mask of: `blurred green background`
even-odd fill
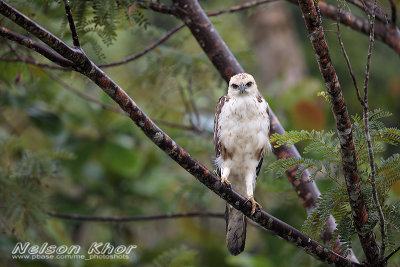
[[[8,193],[16,197],[7,219],[5,203],[0,203],[1,220],[0,261],[2,266],[294,266],[324,266],[299,249],[278,238],[249,225],[245,252],[236,257],[231,256],[225,247],[225,221],[218,218],[191,218],[118,223],[72,221],[46,216],[47,211],[100,216],[128,216],[201,211],[224,212],[225,202],[192,177],[161,151],[124,115],[104,108],[77,95],[55,80],[54,76],[80,91],[112,106],[117,107],[96,85],[78,73],[47,69],[22,63],[9,63],[0,60],[0,170],[3,178],[27,175],[39,180],[36,188],[13,187]],[[325,90],[300,12],[295,5],[284,2],[211,18],[217,30],[246,71],[254,75],[260,89],[286,130],[334,129],[334,122],[329,106],[317,93]],[[188,29],[184,28],[154,50],[130,63],[104,70],[161,128],[194,157],[211,169],[214,152],[211,134],[215,106],[220,96],[226,93],[226,85],[199,46]],[[103,19],[114,21],[110,29],[91,30],[91,21],[76,20],[84,50],[95,63],[114,62],[142,50],[181,22],[174,17],[136,8],[128,20],[124,9]],[[10,261],[10,252],[18,240],[39,244],[78,244],[87,249],[92,242],[107,242],[137,246],[129,260],[82,261],[78,260],[38,261]],[[386,125],[398,126],[400,113],[400,57],[382,42],[376,40],[371,66],[370,109],[383,108],[393,113]],[[286,177],[274,177],[261,171],[255,195],[265,210],[296,228],[300,228],[307,215]],[[8,2],[71,45],[71,38],[60,1],[10,1]],[[333,21],[324,18],[324,25],[332,58],[351,114],[362,112],[337,41],[336,26]],[[342,36],[360,86],[364,77],[368,37],[343,26]],[[112,11],[114,1],[86,1],[88,13],[82,14],[78,1],[71,1],[76,15],[91,18],[98,12]],[[0,39],[0,57],[14,58],[13,49],[22,55],[47,63],[43,58],[15,44]],[[205,11],[218,10],[243,3],[243,1],[207,1],[199,1]],[[320,179],[316,182],[323,193],[333,184],[330,180]],[[0,16],[0,24],[22,33],[27,33]],[[400,183],[392,188],[392,199],[400,199]],[[169,123],[200,128],[200,133],[167,124]],[[361,248],[355,243],[354,251],[362,259]],[[395,147],[388,147],[387,155],[399,150]],[[377,1],[389,12],[387,1]],[[398,256],[392,259],[392,266],[398,266]],[[274,156],[268,156],[265,165],[275,160]],[[360,11],[351,6],[351,12],[362,15]],[[95,9],[95,2],[104,2]],[[8,185],[3,182],[1,191]],[[266,71],[273,68],[273,75]],[[25,208],[31,202],[32,209]]]

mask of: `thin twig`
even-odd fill
[[[66,68],[58,65],[42,63],[35,60],[27,59],[28,58],[18,59],[10,58],[0,57],[0,61],[8,62],[13,63],[23,63],[33,65],[35,65],[39,67],[51,69],[64,70],[70,71],[71,70],[70,68]]]
[[[68,214],[56,212],[48,212],[47,214],[50,216],[62,219],[82,221],[105,222],[125,222],[144,221],[157,220],[170,219],[191,218],[198,217],[209,218],[213,218],[224,219],[225,216],[224,213],[220,213],[206,212],[201,211],[197,212],[177,213],[155,215],[139,216],[124,216],[120,217],[102,216],[93,216],[73,214]],[[264,228],[260,225],[252,220],[247,220],[251,225],[259,229],[267,232],[272,234],[272,232]]]
[[[198,212],[177,213],[173,214],[165,214],[141,216],[125,216],[121,217],[101,216],[93,216],[73,214],[68,214],[56,212],[48,212],[48,215],[59,218],[72,220],[87,221],[111,222],[121,222],[144,221],[154,220],[171,219],[184,218],[193,217],[205,217],[224,218],[224,213],[220,213],[204,212],[200,211]]]
[[[212,136],[208,132],[204,130],[192,125],[185,125],[171,122],[159,119],[154,119],[154,122],[158,124],[167,126],[168,127],[175,128],[187,131],[193,132],[200,135],[200,136],[208,139]]]
[[[191,104],[191,108],[196,118],[196,125],[191,118],[191,123],[195,125],[196,127],[200,129],[201,127],[199,126],[200,120],[200,116],[193,96],[192,86],[192,82],[190,78],[189,79],[187,88],[189,93],[189,99]]]
[[[370,2],[361,2],[357,0],[345,0],[348,2],[352,4],[362,10],[368,15],[372,15],[372,7]],[[388,24],[388,20],[387,16],[383,10],[379,7],[377,7],[375,14],[377,19],[384,23]],[[390,1],[392,0],[388,0]]]
[[[117,61],[105,64],[97,65],[101,68],[104,68],[116,66],[124,64],[137,59],[142,56],[154,49],[165,41],[174,34],[186,26],[182,23],[177,26],[168,32],[158,40],[151,44],[147,47],[141,51],[124,59]],[[240,11],[263,4],[270,2],[276,1],[278,0],[262,0],[256,1],[246,3],[229,8],[216,11],[212,11],[207,13],[208,17],[217,16],[223,14],[236,12]],[[162,7],[158,4],[156,10],[154,9],[155,5],[152,3],[153,10],[159,12],[168,10],[168,15],[171,10],[166,8],[163,4]],[[149,5],[145,7],[150,7]],[[166,12],[161,12],[164,13]]]
[[[70,28],[72,36],[74,46],[77,48],[81,48],[80,47],[79,39],[77,34],[76,29],[72,15],[70,5],[69,0],[63,0],[64,2],[65,9],[66,13],[66,15]]]
[[[387,256],[385,258],[385,262],[386,262],[396,253],[400,250],[400,246],[397,248]]]
[[[94,97],[90,95],[84,93],[77,89],[73,87],[69,84],[61,79],[56,75],[49,71],[43,70],[48,76],[57,82],[69,91],[73,92],[75,94],[80,97],[96,104],[97,104],[103,108],[120,114],[127,115],[127,114],[117,107],[115,107],[106,103],[102,102]]]
[[[353,82],[353,84],[356,90],[356,93],[357,97],[361,104],[363,104],[363,100],[360,94],[359,88],[353,71],[351,65],[350,60],[345,49],[341,36],[341,34],[339,16],[338,15],[336,26],[337,24],[337,31],[338,41],[345,59],[349,72]],[[341,10],[338,6],[338,11],[340,15]]]
[[[207,16],[212,17],[210,16],[215,16],[227,13],[231,13],[244,10],[247,9],[260,5],[267,3],[273,2],[278,0],[258,0],[260,1],[255,1],[244,3],[240,5],[235,6],[225,9],[217,11],[207,12]]]
[[[48,59],[64,67],[70,67],[74,64],[72,62],[66,59],[44,45],[37,42],[25,36],[19,34],[8,29],[4,27],[0,26],[0,36],[16,42],[22,45],[39,53]]]
[[[124,64],[137,59],[142,56],[154,49],[158,46],[164,42],[175,33],[184,27],[183,23],[174,28],[168,32],[158,40],[154,42],[147,47],[141,51],[124,59],[117,61],[105,64],[97,65],[101,68],[104,68],[116,66]]]
[[[382,261],[384,260],[385,250],[386,232],[385,221],[381,205],[380,204],[376,187],[375,166],[373,150],[370,133],[369,124],[369,117],[368,94],[368,84],[370,72],[370,68],[372,52],[374,44],[374,36],[375,14],[377,4],[376,0],[374,0],[374,5],[372,14],[372,18],[369,19],[370,23],[370,35],[366,67],[364,83],[364,99],[361,103],[363,106],[363,113],[364,129],[367,143],[368,147],[369,161],[370,162],[371,174],[370,178],[371,182],[373,199],[377,209],[380,221],[381,243],[379,259]]]

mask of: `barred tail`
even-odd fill
[[[226,235],[227,247],[230,253],[235,256],[239,254],[243,251],[245,247],[246,231],[246,219],[242,212],[239,211],[227,204],[225,213],[226,225]]]

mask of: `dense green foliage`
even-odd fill
[[[13,261],[18,266],[116,266],[133,264],[139,266],[318,266],[318,262],[297,248],[276,237],[249,226],[245,252],[237,257],[230,256],[225,247],[225,220],[213,218],[190,218],[171,220],[117,223],[64,220],[46,215],[50,211],[77,214],[105,216],[127,216],[198,211],[224,212],[225,203],[193,178],[148,140],[128,118],[80,97],[48,75],[50,71],[77,90],[109,105],[116,106],[99,88],[78,73],[47,69],[24,63],[12,63],[0,61],[0,265],[9,263],[10,252],[17,241],[56,244],[78,244],[87,249],[92,242],[111,242],[117,244],[137,244],[134,256],[128,260],[81,261],[71,260]],[[104,69],[160,127],[197,159],[210,168],[214,153],[211,137],[213,115],[218,97],[226,93],[226,86],[188,30],[183,29],[148,54],[125,65]],[[278,75],[271,84],[258,83],[259,88],[286,129],[298,129],[298,138],[312,141],[304,149],[311,158],[303,159],[306,167],[317,166],[314,171],[338,177],[342,169],[336,167],[339,159],[330,107],[316,94],[324,88],[301,16],[296,6],[288,5],[308,69],[310,73],[291,88],[282,88],[283,78]],[[92,0],[88,1],[73,0],[71,5],[83,49],[95,63],[114,62],[141,51],[179,23],[175,18],[143,9],[133,1]],[[377,158],[381,195],[387,195],[384,208],[389,227],[391,245],[398,243],[400,185],[397,181],[400,157],[393,155],[396,147],[381,145],[383,141],[397,142],[398,131],[391,127],[398,126],[400,83],[398,76],[400,61],[395,53],[377,40],[373,58],[370,88],[370,106],[384,107],[395,114],[385,120],[387,128],[377,120],[374,129],[376,149],[382,156]],[[319,209],[308,218],[290,184],[286,180],[262,171],[257,182],[256,199],[271,214],[299,229],[305,220],[313,225],[314,235],[324,226],[317,223],[331,210],[340,221],[337,233],[347,240],[353,235],[343,182],[320,178],[315,180],[323,194]],[[260,81],[264,74],[260,72],[249,20],[255,9],[219,16],[211,19],[221,36],[246,70]],[[9,0],[10,4],[68,43],[73,44],[61,0]],[[351,114],[357,114],[361,109],[353,89],[334,33],[327,32],[331,52]],[[368,38],[343,27],[343,38],[357,76],[361,80],[364,72]],[[49,64],[44,58],[21,46],[0,39],[0,57],[15,58],[14,49],[21,56]],[[199,1],[205,10],[216,10],[239,4],[240,1],[208,1]],[[187,126],[192,122],[204,130],[202,134],[165,124],[164,121]],[[31,35],[0,15],[0,24],[22,34]],[[363,161],[362,124],[359,117],[353,117],[360,129],[358,158]],[[335,164],[327,165],[314,156],[316,151]],[[359,167],[367,178],[369,165],[362,163]],[[358,242],[352,242],[356,255],[362,255]],[[265,158],[268,164],[277,164],[273,155]],[[295,141],[295,132],[288,132],[288,142]],[[330,21],[326,20],[325,29],[334,29]],[[366,194],[369,187],[368,179],[364,179]],[[370,225],[377,225],[374,219]]]
[[[319,205],[307,218],[302,227],[305,232],[316,239],[325,228],[325,222],[331,213],[334,217],[338,225],[333,237],[340,235],[340,240],[344,243],[342,249],[350,248],[352,239],[357,233],[352,219],[347,190],[343,175],[340,154],[339,140],[335,135],[333,139],[334,132],[313,131],[289,131],[282,135],[274,134],[271,138],[271,142],[276,142],[276,147],[283,145],[290,146],[302,141],[308,141],[308,145],[304,149],[304,153],[313,154],[315,158],[283,159],[278,160],[270,165],[267,170],[276,172],[277,175],[282,175],[286,170],[300,163],[297,175],[299,179],[305,170],[309,170],[311,178],[315,178],[318,174],[323,177],[329,178],[335,181],[336,185],[323,194],[318,201]],[[400,212],[397,208],[400,203],[388,198],[389,189],[400,179],[400,155],[396,153],[388,158],[378,160],[387,145],[397,145],[400,141],[400,130],[396,128],[387,128],[381,120],[392,115],[379,109],[369,113],[369,122],[372,145],[377,165],[376,172],[377,189],[378,197],[382,206],[387,223],[388,231],[387,239],[390,240],[388,248],[390,252],[399,241],[399,235],[393,235],[399,232],[398,223],[392,219],[400,217]],[[357,115],[353,117],[353,130],[358,168],[361,179],[362,190],[367,206],[369,220],[362,231],[369,231],[376,228],[379,233],[377,210],[373,201],[370,177],[371,173],[364,127],[362,119]]]

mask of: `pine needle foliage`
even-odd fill
[[[345,251],[352,246],[352,239],[356,234],[343,175],[341,162],[339,140],[336,134],[331,131],[303,131],[290,131],[281,135],[275,134],[270,138],[271,142],[275,147],[295,145],[300,142],[307,142],[303,152],[315,156],[308,157],[280,159],[270,164],[266,170],[277,175],[283,175],[285,171],[298,169],[296,177],[300,178],[305,170],[309,170],[311,179],[315,178],[318,173],[320,177],[330,178],[336,182],[336,186],[320,196],[317,201],[318,205],[308,216],[303,225],[302,230],[313,238],[319,239],[319,235],[324,232],[326,219],[332,214],[338,224],[332,239],[332,245],[338,236],[342,243],[341,250]],[[387,226],[387,242],[389,247],[394,247],[396,235],[400,232],[400,202],[389,203],[388,193],[390,189],[400,178],[400,154],[395,154],[385,159],[380,154],[385,151],[387,145],[398,145],[400,141],[400,130],[396,128],[387,128],[381,119],[391,116],[391,113],[378,109],[369,112],[369,120],[371,139],[376,161],[376,176],[378,196],[382,206]],[[361,180],[362,191],[368,211],[368,222],[364,225],[363,232],[378,230],[377,229],[379,219],[372,196],[372,189],[370,181],[370,169],[367,143],[365,137],[363,119],[358,115],[354,115],[352,126],[358,167]]]
[[[24,235],[26,229],[32,224],[37,225],[44,224],[46,219],[46,213],[49,207],[46,195],[46,184],[44,179],[49,178],[55,178],[59,172],[60,166],[58,159],[67,159],[72,158],[70,154],[64,151],[46,151],[35,153],[22,148],[22,146],[17,139],[13,138],[0,140],[0,205],[0,231],[18,236]]]

